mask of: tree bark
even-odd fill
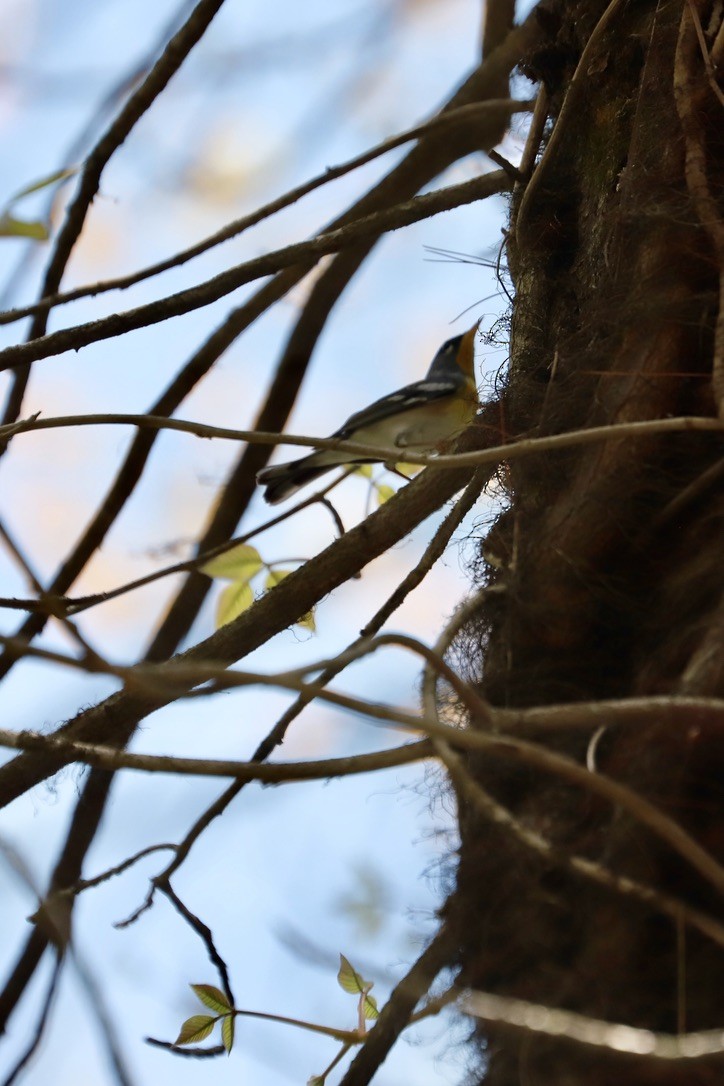
[[[579,1],[543,12],[548,38],[527,60],[527,72],[545,85],[556,122],[533,178],[514,198],[508,253],[516,290],[504,425],[509,435],[552,433],[581,427],[685,414],[717,416],[724,318],[720,316],[720,282],[723,271],[724,111],[707,77],[696,19],[710,49],[717,33],[709,4]],[[469,659],[483,659],[474,680],[493,705],[515,707],[658,694],[724,695],[724,446],[718,434],[683,434],[622,441],[511,462],[507,471],[508,506],[482,545],[481,577],[496,589],[463,635]],[[533,853],[461,797],[461,846],[458,885],[467,902],[466,938],[459,955],[465,985],[668,1034],[721,1027],[724,949],[651,908],[572,874],[565,857],[580,855],[721,918],[722,900],[689,865],[627,814],[549,776],[485,754],[466,763],[477,783],[551,845],[550,858]],[[596,743],[596,771],[619,780],[666,812],[724,864],[724,735],[690,714],[631,727],[607,727]],[[517,1084],[690,1086],[724,1081],[722,1059],[665,1063],[599,1050],[502,1026],[481,1027],[482,1078],[488,1086]],[[584,763],[592,732],[561,730],[526,735]]]

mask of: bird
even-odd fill
[[[383,397],[348,418],[330,438],[368,445],[425,453],[436,451],[446,442],[464,430],[473,419],[480,405],[474,374],[474,341],[478,324],[466,332],[449,339],[438,350],[424,378]],[[322,449],[297,460],[265,468],[257,474],[257,483],[265,488],[264,497],[269,504],[277,504],[284,501],[302,487],[337,466],[380,462],[390,457],[358,456],[336,449]]]

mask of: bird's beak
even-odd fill
[[[474,377],[474,355],[475,337],[477,333],[480,322],[478,321],[469,331],[465,333],[461,342],[458,357],[458,363],[459,367],[466,376],[472,378]]]

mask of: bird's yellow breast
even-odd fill
[[[469,395],[451,397],[419,406],[355,431],[353,440],[364,444],[368,443],[414,449],[420,452],[433,452],[441,443],[454,437],[465,429],[475,416],[478,406],[477,391],[473,382],[469,381]]]

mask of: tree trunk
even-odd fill
[[[543,435],[585,427],[688,415],[717,417],[720,394],[724,327],[717,328],[723,259],[724,111],[707,78],[696,21],[716,62],[716,29],[709,4],[578,1],[545,13],[549,41],[527,61],[527,71],[546,86],[556,122],[533,181],[514,198],[508,256],[515,284],[509,383],[505,395],[504,435]],[[688,432],[613,440],[511,461],[506,480],[510,503],[483,544],[490,593],[481,613],[463,634],[469,655],[482,659],[478,687],[495,706],[521,707],[661,695],[724,696],[724,444],[719,433]],[[485,754],[466,763],[477,783],[552,847],[538,851],[485,817],[468,795],[460,798],[462,839],[458,882],[465,908],[462,980],[467,986],[668,1034],[723,1027],[724,947],[653,905],[602,886],[571,869],[570,857],[578,855],[722,920],[722,892],[629,811],[548,773]],[[595,748],[595,771],[620,782],[664,812],[724,864],[724,732],[691,708],[617,725],[605,717]],[[722,1083],[724,1064],[719,1057],[689,1062],[654,1061],[499,1026],[481,1026],[482,1078],[489,1086]],[[584,765],[593,730],[561,728],[518,733]]]

